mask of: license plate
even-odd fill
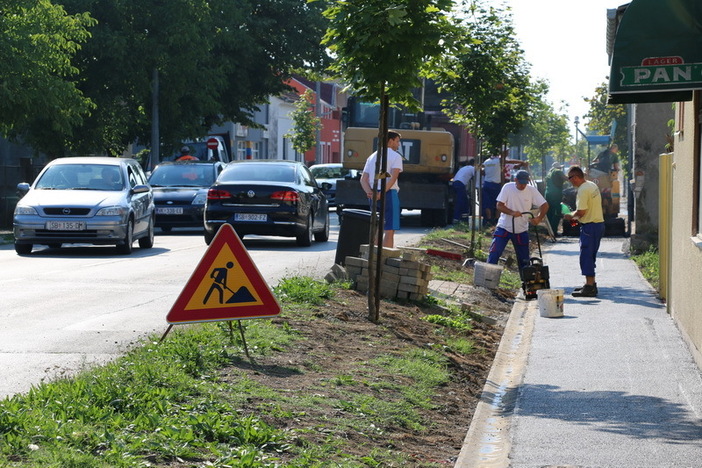
[[[267,215],[265,214],[240,213],[235,213],[235,221],[263,221],[263,222],[267,221]]]
[[[183,208],[181,207],[157,207],[156,210],[156,214],[169,215],[179,215],[183,214]]]
[[[49,221],[46,225],[46,230],[71,231],[81,231],[86,230],[86,222],[54,221]]]

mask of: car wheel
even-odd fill
[[[148,229],[148,235],[139,239],[139,247],[143,249],[148,249],[153,247],[154,243],[154,230],[155,232],[154,224],[154,220],[152,216]]]
[[[33,244],[20,244],[14,243],[16,253],[20,255],[27,255],[31,253],[33,248]]]
[[[128,255],[132,253],[133,237],[134,224],[132,219],[129,219],[127,227],[127,231],[125,237],[121,243],[116,246],[117,252],[121,254]]]
[[[313,237],[312,226],[312,214],[310,213],[307,218],[307,220],[304,232],[301,233],[296,236],[296,242],[298,246],[305,247],[311,246]]]
[[[314,236],[315,241],[320,242],[327,242],[329,238],[330,229],[329,222],[329,215],[327,214],[325,221],[324,229],[321,231],[315,233]]]

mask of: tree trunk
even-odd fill
[[[377,323],[379,319],[380,297],[379,293],[382,270],[382,260],[383,230],[385,207],[385,192],[387,180],[383,175],[380,180],[381,188],[377,189],[376,179],[379,174],[385,174],[387,170],[387,121],[388,99],[383,86],[381,93],[381,102],[379,120],[378,144],[375,171],[372,183],[373,191],[373,200],[378,200],[378,203],[371,203],[371,217],[369,255],[368,267],[369,273],[368,308],[369,313],[368,317],[371,322]]]

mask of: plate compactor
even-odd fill
[[[535,299],[537,296],[537,291],[541,289],[550,289],[549,274],[548,266],[543,265],[542,254],[537,226],[534,226],[534,230],[539,253],[539,257],[530,257],[528,265],[522,268],[520,264],[520,277],[522,281],[522,287],[526,300]],[[535,216],[530,212],[524,212],[523,215],[527,215],[532,218]],[[513,232],[514,230],[514,220],[513,218]]]

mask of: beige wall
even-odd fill
[[[694,158],[699,156],[699,152],[695,147],[697,128],[695,110],[700,108],[700,92],[696,92],[694,101],[678,103],[676,114],[676,134],[674,143],[672,201],[672,216],[671,247],[670,255],[671,261],[670,269],[671,273],[670,290],[668,296],[668,309],[687,341],[699,367],[702,368],[702,236],[692,235],[698,229],[693,225],[695,217],[693,211],[695,191],[694,186],[698,179],[694,175],[695,167]],[[679,127],[681,118],[684,123],[682,128]]]

